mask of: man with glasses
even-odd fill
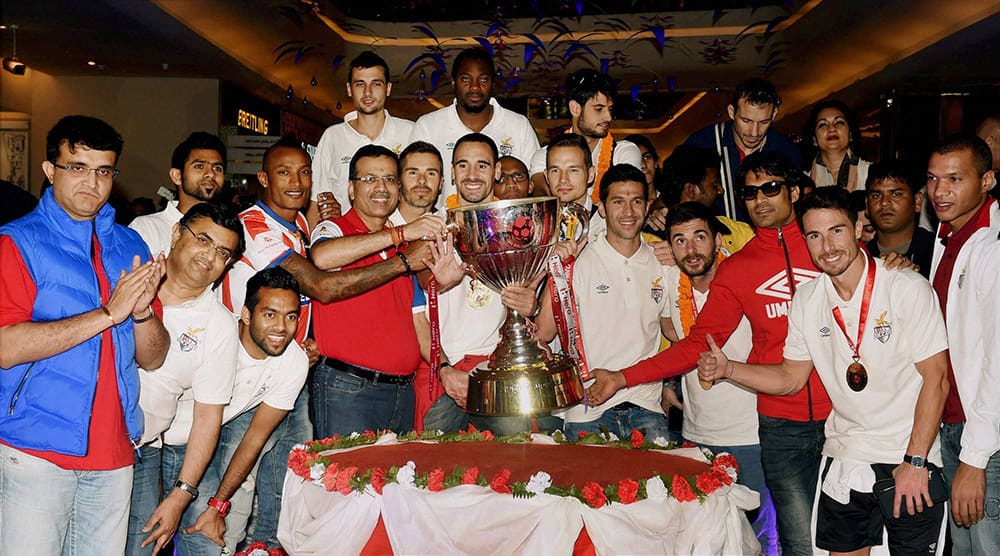
[[[51,184],[33,212],[0,228],[0,390],[0,541],[0,554],[121,554],[125,548],[135,449],[143,431],[143,417],[138,405],[139,381],[136,365],[152,370],[162,366],[170,338],[151,306],[164,271],[163,257],[149,261],[149,250],[136,232],[115,224],[113,208],[107,203],[124,141],[108,123],[87,116],[66,116],[48,132],[42,170]]]
[[[744,185],[737,190],[757,230],[757,235],[739,251],[721,263],[704,306],[687,336],[659,354],[618,372],[595,369],[596,381],[587,391],[593,404],[601,403],[621,388],[681,375],[694,369],[701,353],[707,350],[706,335],[711,334],[719,345],[724,345],[744,316],[750,322],[754,343],[746,362],[754,364],[779,364],[787,329],[788,308],[796,288],[819,275],[806,247],[802,232],[796,224],[794,204],[799,199],[799,190],[785,182],[798,170],[781,154],[765,151],[747,157],[739,171]],[[793,395],[781,396],[758,394],[759,434],[765,479],[777,511],[778,533],[784,555],[812,554],[810,518],[824,437],[824,425],[832,403],[814,371],[802,390]]]
[[[522,161],[512,156],[504,156],[499,159],[501,170],[501,175],[497,182],[495,190],[495,196],[500,200],[520,199],[532,196],[533,190],[533,185],[529,179],[527,167]]]
[[[154,255],[161,252],[168,256],[172,244],[174,227],[188,209],[197,203],[210,201],[222,190],[225,178],[226,156],[226,148],[218,137],[206,132],[193,132],[175,148],[171,158],[169,177],[177,189],[177,200],[169,201],[163,211],[138,217],[130,223],[129,227],[137,231]]]
[[[351,298],[315,305],[315,329],[321,360],[315,371],[312,386],[316,433],[321,437],[373,430],[409,431],[413,429],[414,402],[413,378],[422,355],[414,324],[414,311],[423,313],[423,306],[414,307],[415,290],[419,289],[412,277],[385,270],[393,278]],[[357,151],[351,161],[348,193],[352,208],[342,217],[320,223],[313,232],[311,258],[318,268],[331,271],[369,266],[391,259],[399,260],[408,268],[423,269],[422,260],[430,258],[429,239],[441,237],[445,230],[444,222],[436,216],[425,215],[404,226],[394,226],[387,221],[396,208],[399,197],[397,157],[390,149],[376,145],[366,145]],[[359,319],[372,319],[369,325],[360,324]]]

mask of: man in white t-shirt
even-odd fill
[[[175,148],[171,158],[170,179],[177,189],[177,200],[169,201],[162,211],[136,218],[128,226],[138,232],[154,255],[162,252],[167,255],[172,245],[174,226],[192,205],[201,202],[210,201],[221,191],[225,180],[226,148],[218,137],[206,132],[193,132]]]
[[[881,544],[885,527],[891,553],[939,553],[943,546],[945,507],[948,494],[942,472],[938,433],[947,390],[947,339],[943,318],[934,292],[925,278],[910,270],[887,272],[881,260],[874,260],[861,250],[856,239],[857,223],[846,191],[839,188],[820,188],[800,202],[800,221],[810,255],[823,274],[799,287],[790,306],[783,362],[779,365],[749,365],[730,361],[708,336],[709,350],[699,359],[699,377],[706,381],[727,379],[768,394],[792,394],[804,386],[814,365],[834,406],[826,424],[820,491],[814,525],[816,547],[836,553],[864,551]]]
[[[155,554],[170,540],[180,523],[192,526],[199,513],[189,507],[198,496],[199,483],[214,451],[222,423],[223,409],[232,396],[238,341],[236,323],[211,287],[243,249],[242,227],[234,211],[221,204],[199,203],[191,207],[173,228],[172,250],[166,261],[167,275],[157,294],[164,324],[170,336],[170,345],[164,364],[154,371],[139,370],[140,387],[139,405],[143,412],[145,427],[134,471],[126,555]],[[194,417],[187,423],[191,433],[180,453],[175,454],[171,447],[162,448],[161,434],[170,427],[178,410],[179,400],[187,400]],[[161,476],[162,460],[176,461],[169,471]],[[178,545],[186,543],[186,538],[177,538]]]
[[[567,101],[571,116],[570,132],[583,136],[586,140],[591,151],[592,164],[596,169],[596,176],[590,183],[600,183],[603,175],[612,165],[628,164],[642,170],[642,157],[638,147],[633,143],[626,141],[615,141],[610,132],[614,99],[614,86],[609,76],[591,69],[583,69],[575,72],[567,78],[565,89]],[[542,175],[546,170],[546,147],[538,150],[530,157],[529,171],[537,193],[550,191]],[[591,195],[591,200],[596,204],[598,195],[595,190]]]
[[[334,218],[351,208],[351,201],[348,197],[349,163],[357,149],[368,144],[377,144],[388,148],[398,155],[409,142],[414,122],[389,115],[384,105],[391,92],[390,72],[387,62],[372,51],[364,51],[351,61],[348,71],[347,94],[356,107],[356,111],[348,113],[343,122],[327,128],[319,141],[312,165],[313,177],[312,203],[307,214],[310,226],[314,228],[318,221],[317,200],[323,193],[331,193],[340,209]]]
[[[418,119],[414,126],[409,142],[421,140],[434,144],[445,159],[451,159],[457,139],[471,132],[478,132],[490,137],[498,148],[498,156],[513,156],[523,161],[528,161],[539,146],[537,135],[526,117],[501,106],[492,96],[496,70],[492,56],[482,48],[476,47],[464,50],[457,55],[452,66],[452,75],[456,97],[453,104],[427,114]],[[445,199],[457,192],[450,167],[446,165],[444,169],[443,192],[437,203],[439,209],[444,207]]]
[[[185,536],[205,542],[217,553],[223,545],[231,555],[242,539],[252,505],[256,468],[269,443],[273,443],[272,433],[293,408],[308,374],[308,357],[294,340],[299,317],[299,286],[292,275],[278,267],[263,270],[249,280],[246,300],[239,322],[240,349],[231,402],[224,408],[219,444],[206,471],[204,481],[212,481],[217,487],[213,490],[208,489],[195,505],[200,512],[195,524],[184,529]]]

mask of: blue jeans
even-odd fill
[[[568,438],[575,440],[581,432],[601,433],[601,426],[623,440],[629,439],[633,428],[642,431],[645,437],[651,441],[658,437],[669,439],[670,435],[667,418],[661,413],[651,411],[633,404],[621,404],[612,408],[606,409],[600,417],[594,421],[565,423],[564,430]]]
[[[151,544],[144,549],[140,548],[142,542],[149,536],[150,532],[143,533],[142,529],[158,506],[162,498],[163,491],[161,483],[161,448],[150,445],[145,445],[140,450],[141,457],[137,459],[134,469],[128,527],[128,533],[125,554],[129,556],[152,556],[154,544]]]
[[[521,432],[534,432],[536,425],[539,432],[550,433],[555,430],[561,429],[563,425],[563,420],[550,414],[535,415],[531,417],[511,416],[489,416],[468,414],[460,407],[447,394],[443,394],[435,402],[424,416],[424,429],[430,431],[439,430],[443,432],[456,432],[460,430],[467,430],[469,423],[481,430],[488,430],[499,436],[510,435]]]
[[[762,464],[766,483],[770,491],[777,515],[778,532],[783,556],[811,556],[813,543],[811,532],[812,509],[825,437],[824,426],[826,421],[814,421],[802,422],[759,415],[759,434]]]
[[[952,542],[952,554],[956,556],[974,555],[993,555],[1000,554],[1000,453],[995,453],[988,462],[985,472],[986,484],[983,519],[970,528],[959,527],[949,516],[949,530]],[[950,488],[959,464],[960,444],[964,423],[942,424],[940,433],[944,473]]]
[[[728,452],[736,458],[739,467],[737,482],[760,494],[760,508],[747,513],[751,516],[752,525],[765,555],[775,556],[779,554],[776,514],[773,500],[765,482],[761,458],[762,453],[760,445],[721,446],[700,444],[702,447],[710,450],[715,453]]]
[[[457,405],[451,397],[446,394],[442,394],[432,405],[425,415],[423,420],[424,430],[431,431],[439,430],[446,433],[449,433],[467,429],[469,421],[469,415],[462,408]]]
[[[405,432],[412,430],[415,407],[413,385],[380,383],[358,377],[321,363],[316,366],[310,388],[314,398],[314,413],[317,419],[316,426],[317,435],[322,438],[337,434],[345,436],[355,432],[386,430]]]
[[[106,471],[70,471],[0,443],[0,555],[53,555],[74,556],[121,554],[125,550],[133,472],[132,466]]]

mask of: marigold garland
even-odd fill
[[[680,272],[680,277],[678,287],[678,303],[683,334],[686,338],[694,324],[697,313],[694,297],[693,288],[693,284],[690,277],[685,272]],[[716,259],[715,263],[716,269],[725,257],[721,250],[716,255]]]
[[[605,137],[601,139],[600,148],[595,166],[596,166],[596,176],[591,195],[591,199],[594,204],[599,203],[599,184],[604,173],[611,167],[612,163],[614,147],[614,140],[610,131]]]

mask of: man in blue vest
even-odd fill
[[[136,444],[144,429],[138,401],[139,384],[136,363],[149,370],[161,367],[170,338],[150,306],[164,272],[164,259],[153,260],[138,233],[114,223],[114,209],[107,204],[123,143],[119,134],[105,122],[85,116],[69,116],[60,120],[47,136],[43,173],[51,184],[34,211],[0,229],[0,407],[0,554],[49,554],[72,553],[82,555],[120,554],[124,551]]]

